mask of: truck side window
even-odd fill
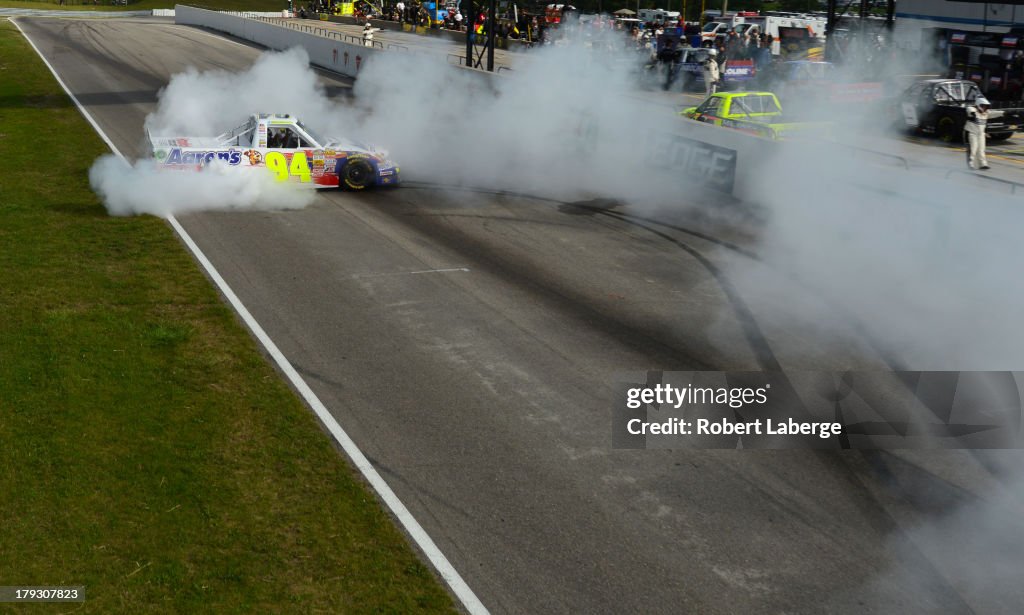
[[[285,133],[283,145],[282,143],[281,148],[291,149],[299,147],[299,139],[295,132],[291,129],[287,129]]]
[[[932,88],[928,87],[923,89],[920,93],[920,101],[922,105],[927,106],[932,102],[933,98],[932,92]]]

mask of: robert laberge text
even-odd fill
[[[822,422],[796,421],[790,418],[784,421],[769,419],[757,419],[750,421],[731,421],[724,418],[716,420],[704,419],[686,420],[674,418],[666,421],[656,422],[646,422],[640,419],[633,419],[627,422],[627,431],[633,435],[647,434],[654,435],[816,435],[824,440],[842,434],[842,425],[837,422]]]

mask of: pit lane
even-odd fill
[[[897,466],[931,489],[969,492],[988,481],[985,471],[967,454],[894,456],[783,451],[767,453],[608,450],[605,389],[610,375],[621,369],[762,369],[767,356],[784,368],[885,367],[885,360],[864,345],[825,350],[750,305],[736,305],[743,292],[715,276],[715,267],[749,249],[750,229],[662,217],[653,222],[624,218],[606,203],[556,203],[524,194],[498,194],[413,183],[399,190],[358,194],[327,192],[303,212],[198,214],[180,218],[189,233],[490,609],[496,612],[861,612],[873,601],[966,613],[972,607],[925,558],[893,551],[893,536],[924,512],[886,490],[877,466]],[[259,52],[192,29],[154,20],[21,19],[20,23],[110,137],[127,153],[145,156],[142,123],[170,76],[188,66],[241,70],[251,63]],[[897,562],[920,570],[918,582],[869,596],[861,590]],[[324,84],[341,92],[349,83],[323,74]]]

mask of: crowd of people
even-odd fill
[[[741,32],[731,31],[712,40],[703,39],[700,24],[695,22],[645,23],[602,16],[581,16],[570,6],[563,7],[560,14],[531,14],[526,11],[509,11],[500,13],[492,20],[485,11],[480,11],[471,16],[463,13],[457,4],[445,6],[440,1],[435,15],[419,0],[390,0],[374,7],[366,2],[355,2],[353,17],[362,25],[372,18],[431,28],[474,33],[480,35],[488,35],[493,25],[496,37],[522,42],[528,46],[558,43],[569,29],[577,26],[587,31],[600,31],[606,35],[599,37],[603,45],[623,48],[650,54],[652,61],[667,61],[684,48],[709,47],[716,50],[716,60],[722,73],[731,60],[752,60],[758,72],[769,70],[776,60],[807,59],[807,47],[825,44],[817,39],[805,39],[799,47],[793,41],[775,41],[772,36],[752,29]],[[339,13],[338,0],[316,0],[300,9],[299,16],[312,16],[318,13]],[[611,31],[624,36],[607,36]],[[372,36],[372,32],[364,32],[364,38]]]
[[[426,28],[464,32],[468,29],[477,34],[487,34],[493,25],[486,11],[479,11],[472,17],[466,14],[456,5],[445,7],[439,5],[436,15],[418,0],[398,0],[394,2],[386,2],[377,8],[365,2],[355,2],[352,15],[360,24],[372,19],[391,21]],[[544,15],[532,15],[523,11],[514,11],[499,14],[493,21],[496,37],[517,39],[532,43],[542,41],[550,29]],[[340,3],[335,0],[316,0],[296,9],[297,16],[301,18],[312,18],[321,13],[340,14]]]

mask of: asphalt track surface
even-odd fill
[[[180,222],[490,610],[517,613],[754,613],[972,612],[976,607],[942,568],[908,543],[902,532],[951,502],[969,500],[993,478],[969,455],[954,451],[942,455],[793,451],[621,451],[609,447],[609,383],[616,372],[631,370],[885,367],[867,344],[821,349],[810,334],[785,329],[721,277],[721,263],[743,256],[744,231],[704,224],[699,237],[673,220],[637,221],[599,201],[574,204],[412,184],[396,190],[361,193],[325,192],[302,211],[211,213],[182,216]],[[201,31],[158,20],[91,20],[24,18],[18,21],[111,139],[128,155],[144,155],[143,122],[170,76],[187,68],[244,70],[260,52]],[[893,569],[915,572],[895,585],[885,581]],[[344,90],[350,83],[324,75],[325,85]]]

